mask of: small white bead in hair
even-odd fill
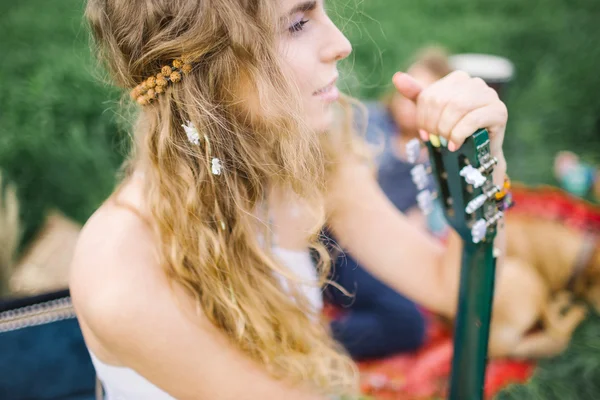
[[[212,161],[212,174],[215,175],[221,175],[222,170],[222,166],[221,161],[217,158],[213,158]]]
[[[194,125],[189,121],[187,121],[187,123],[182,125],[186,133],[189,142],[195,145],[199,145],[200,143],[200,137],[198,132]]]

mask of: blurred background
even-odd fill
[[[512,178],[532,184],[553,183],[552,160],[559,150],[572,150],[589,163],[600,162],[600,45],[600,0],[495,0],[454,0],[441,2],[434,0],[375,0],[364,2],[353,0],[328,0],[329,12],[354,44],[354,53],[345,65],[345,77],[342,83],[352,95],[364,99],[377,97],[388,88],[392,73],[407,66],[409,59],[418,49],[430,44],[441,45],[454,53],[490,53],[508,58],[515,64],[515,75],[505,98],[510,114],[506,143],[506,153]],[[55,206],[79,221],[85,220],[111,190],[115,172],[125,152],[123,146],[127,125],[120,116],[119,93],[106,84],[88,48],[88,33],[82,21],[84,2],[80,0],[24,0],[14,1],[0,0],[2,11],[0,18],[0,47],[3,57],[0,68],[0,166],[19,187],[25,221],[25,242],[37,228],[44,210]]]
[[[505,148],[512,179],[530,184],[556,184],[552,165],[556,153],[563,150],[574,151],[585,163],[600,165],[600,0],[369,0],[327,0],[331,15],[354,45],[354,53],[344,67],[346,74],[341,84],[350,94],[363,99],[375,99],[387,90],[393,73],[406,67],[410,58],[418,49],[430,44],[441,45],[453,53],[489,53],[508,58],[515,65],[515,74],[505,97],[510,115]],[[82,224],[113,189],[116,171],[126,153],[127,123],[119,104],[121,94],[108,85],[89,50],[89,35],[81,19],[85,3],[80,0],[0,0],[0,167],[6,179],[16,185],[21,209],[22,229],[21,247],[26,246],[38,231],[48,210],[57,209]],[[527,385],[513,386],[500,394],[500,399],[600,399],[600,323],[594,316],[576,331],[574,343],[564,355],[540,364],[534,377]]]

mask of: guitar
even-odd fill
[[[492,183],[492,174],[497,161],[491,156],[488,130],[480,129],[467,139],[460,149],[454,152],[448,150],[445,140],[431,134],[426,143],[430,166],[419,164],[411,170],[413,180],[420,192],[417,198],[421,210],[427,215],[433,211],[435,200],[439,204],[448,223],[460,236],[464,243],[463,247],[458,306],[456,316],[454,338],[454,353],[449,396],[449,400],[483,400],[483,394],[495,275],[495,259],[493,242],[497,232],[497,225],[503,217],[503,204],[497,196],[502,189]],[[421,142],[415,139],[407,144],[408,160],[415,164],[421,152]],[[429,190],[430,175],[434,178],[436,191]]]

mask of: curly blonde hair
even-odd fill
[[[320,134],[309,129],[303,121],[294,86],[282,71],[276,45],[278,17],[274,0],[88,0],[86,12],[99,53],[117,86],[129,91],[184,54],[194,60],[192,68],[179,83],[167,86],[151,104],[139,110],[134,128],[135,145],[128,165],[145,165],[145,200],[160,243],[159,255],[170,279],[186,288],[196,299],[204,314],[245,353],[262,364],[273,376],[311,385],[326,394],[350,394],[356,392],[356,367],[331,338],[325,324],[313,323],[319,317],[300,290],[285,291],[276,275],[289,275],[265,245],[259,244],[256,217],[270,187],[276,186],[293,191],[305,201],[319,218],[310,239],[311,247],[319,256],[320,285],[325,284],[331,258],[319,240],[319,233],[325,221],[323,201],[327,178],[336,165],[335,153],[358,150],[352,127],[354,101],[345,97],[340,100],[340,117],[335,133]],[[202,137],[206,137],[211,146],[196,147],[190,143],[182,126],[190,120]],[[224,174],[216,176],[211,173],[210,163],[213,156],[222,161]],[[341,138],[334,147],[332,137]],[[269,229],[265,227],[262,233],[267,238]]]

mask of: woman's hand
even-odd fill
[[[502,148],[508,116],[507,108],[499,98],[498,94],[480,78],[473,78],[463,71],[455,71],[426,88],[422,87],[418,82],[408,75],[400,72],[394,75],[393,82],[400,94],[416,103],[416,122],[422,136],[425,140],[428,133],[438,135],[448,140],[448,147],[452,152],[459,148],[467,138],[480,128],[486,128],[490,134],[491,148],[492,155],[498,159],[497,171],[503,180],[506,165]]]
[[[490,149],[492,154],[498,162],[494,169],[492,178],[495,185],[502,187],[505,179],[507,167],[502,148],[508,116],[507,108],[499,98],[498,94],[480,78],[472,78],[466,73],[462,71],[455,71],[424,89],[418,82],[408,75],[400,72],[394,75],[393,82],[400,94],[413,101],[416,106],[416,121],[423,140],[428,140],[428,134],[438,135],[448,140],[448,149],[454,151],[460,147],[468,137],[481,128],[487,129],[490,136]],[[494,245],[504,254],[505,250],[505,242],[503,229],[499,229]],[[498,268],[503,264],[499,260]]]

